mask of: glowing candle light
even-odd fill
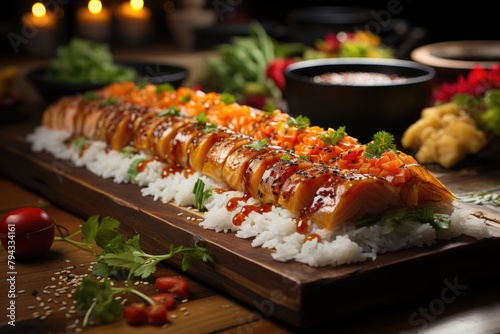
[[[141,42],[147,37],[150,29],[150,25],[151,11],[144,6],[144,0],[130,0],[129,2],[125,2],[120,5],[118,9],[117,16],[118,29],[124,41],[133,44]]]
[[[56,39],[57,17],[52,13],[47,11],[45,6],[41,2],[37,2],[32,5],[31,11],[23,15],[21,21],[26,30],[29,31],[29,40],[26,44],[26,50],[30,53],[41,55],[45,55],[50,54],[55,47],[56,43]]]
[[[82,7],[77,10],[77,34],[82,37],[98,41],[104,41],[110,36],[110,23],[111,17],[110,10],[104,7],[103,6],[101,0],[89,0],[87,7]]]

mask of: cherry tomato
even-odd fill
[[[10,211],[4,216],[0,222],[0,239],[3,246],[7,251],[9,255],[13,255],[15,259],[26,259],[38,257],[46,253],[51,247],[53,243],[55,235],[55,224],[49,215],[43,210],[37,207],[24,207]]]
[[[127,323],[132,326],[140,326],[145,324],[149,321],[146,312],[146,305],[143,303],[132,303],[132,304],[125,306],[123,310],[123,315]]]
[[[167,309],[166,305],[162,304],[156,304],[154,305],[150,305],[146,307],[147,322],[152,325],[158,326],[166,324],[168,322]]]
[[[149,297],[157,304],[164,304],[167,308],[168,309],[173,309],[174,305],[174,296],[172,293],[166,292],[161,292]]]
[[[185,299],[189,298],[190,293],[187,279],[183,277],[179,276],[162,276],[157,278],[155,283],[156,289],[160,292],[168,292],[173,294],[176,298],[181,299]]]

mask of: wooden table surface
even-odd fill
[[[160,265],[155,275],[183,275],[188,278],[192,292],[191,298],[169,313],[169,323],[167,327],[158,328],[150,326],[140,327],[129,327],[123,319],[111,324],[84,328],[84,333],[109,333],[113,331],[124,333],[261,333],[294,333],[298,332],[337,333],[500,333],[500,277],[489,277],[473,285],[462,285],[458,282],[443,282],[442,290],[433,292],[418,299],[378,309],[372,309],[339,318],[332,314],[332,319],[317,327],[305,329],[292,328],[268,316],[255,306],[241,303],[226,293],[205,284],[202,278],[189,276],[166,263]],[[0,250],[0,264],[4,267],[0,272],[0,333],[76,333],[81,331],[82,315],[72,310],[73,303],[70,294],[73,287],[67,284],[67,276],[86,274],[94,258],[91,252],[57,240],[48,254],[37,259],[15,263],[15,271],[8,269],[5,250]],[[42,206],[57,223],[74,232],[85,220],[66,209],[55,205],[41,195],[23,187],[15,180],[0,174],[0,218],[11,209],[26,206]],[[10,281],[15,282],[15,311],[8,310]],[[155,293],[154,284],[142,284],[136,287],[148,294]],[[180,57],[194,66],[199,66],[201,57],[192,58]],[[28,102],[28,109],[40,104],[36,99]],[[22,79],[17,84],[24,89],[30,89]],[[15,315],[15,326],[9,325],[11,314]],[[0,130],[12,124],[0,124]],[[123,296],[130,301],[135,299],[130,296]],[[328,307],[329,299],[323,302]]]

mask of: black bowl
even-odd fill
[[[430,67],[410,61],[390,59],[354,58],[331,58],[303,61],[290,65],[285,71],[286,83],[285,97],[289,113],[294,116],[302,115],[307,117],[311,120],[311,124],[329,128],[335,128],[345,125],[347,133],[363,141],[369,141],[376,132],[383,130],[391,133],[396,136],[403,133],[407,127],[419,119],[422,109],[429,106],[431,102],[435,71]],[[329,72],[367,72],[404,77],[404,80],[385,83],[335,84],[313,81],[314,76]]]
[[[63,96],[73,95],[101,88],[108,85],[112,82],[78,82],[78,83],[54,81],[48,79],[43,76],[48,66],[43,65],[28,72],[27,77],[30,82],[37,90],[46,103],[51,103]],[[137,62],[116,62],[116,64],[134,69],[137,74],[136,82],[149,82],[155,84],[170,83],[175,88],[179,87],[189,75],[189,70],[181,66],[169,64]]]

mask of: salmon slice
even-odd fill
[[[173,136],[176,134],[178,129],[188,124],[193,122],[191,119],[183,117],[175,116],[166,116],[168,117],[163,117],[163,121],[157,125],[153,132],[153,145],[155,153],[157,157],[166,161],[172,164],[174,159],[171,149],[171,144]]]
[[[260,155],[264,154],[268,151],[264,149],[259,150],[252,147],[248,145],[243,145],[230,154],[225,161],[222,170],[222,177],[224,181],[232,189],[241,191],[245,192],[246,188],[245,187],[243,176],[246,170],[248,165],[253,158]]]
[[[312,203],[305,207],[304,212],[309,219],[328,229],[340,224],[362,218],[371,215],[379,215],[391,208],[401,206],[400,194],[399,188],[395,186],[383,179],[359,174],[349,174],[343,173],[333,175],[320,187],[317,190],[313,197]]]
[[[314,164],[310,164],[310,167],[303,169],[299,169],[293,174],[288,177],[283,184],[279,193],[278,204],[282,205],[295,214],[300,214],[304,208],[309,207],[313,201],[317,190],[338,171],[326,165]]]
[[[147,151],[151,151],[152,145],[154,141],[154,129],[164,120],[160,117],[158,117],[157,113],[150,111],[142,116],[141,118],[134,123],[134,147],[138,149]]]
[[[171,163],[178,164],[184,167],[189,167],[188,154],[189,146],[194,139],[198,136],[205,126],[205,124],[196,122],[190,122],[183,126],[177,129],[177,130],[172,138],[170,146],[170,155]]]
[[[226,160],[233,152],[245,145],[250,145],[254,140],[246,136],[238,133],[234,133],[229,137],[215,142],[213,146],[209,149],[206,155],[205,162],[201,171],[204,174],[214,178],[219,181],[224,181],[223,174],[223,167]]]
[[[281,190],[286,180],[298,171],[305,169],[311,166],[311,163],[292,154],[290,158],[282,159],[281,157],[273,162],[273,158],[270,158],[269,164],[265,167],[258,183],[253,180],[251,184],[247,184],[249,193],[255,193],[263,203],[267,203],[278,204]]]
[[[188,150],[188,158],[189,164],[193,169],[198,171],[202,171],[204,166],[207,155],[210,150],[215,144],[223,139],[230,137],[233,132],[227,129],[219,127],[215,129],[208,132],[202,131],[200,133],[197,137],[193,139]]]

